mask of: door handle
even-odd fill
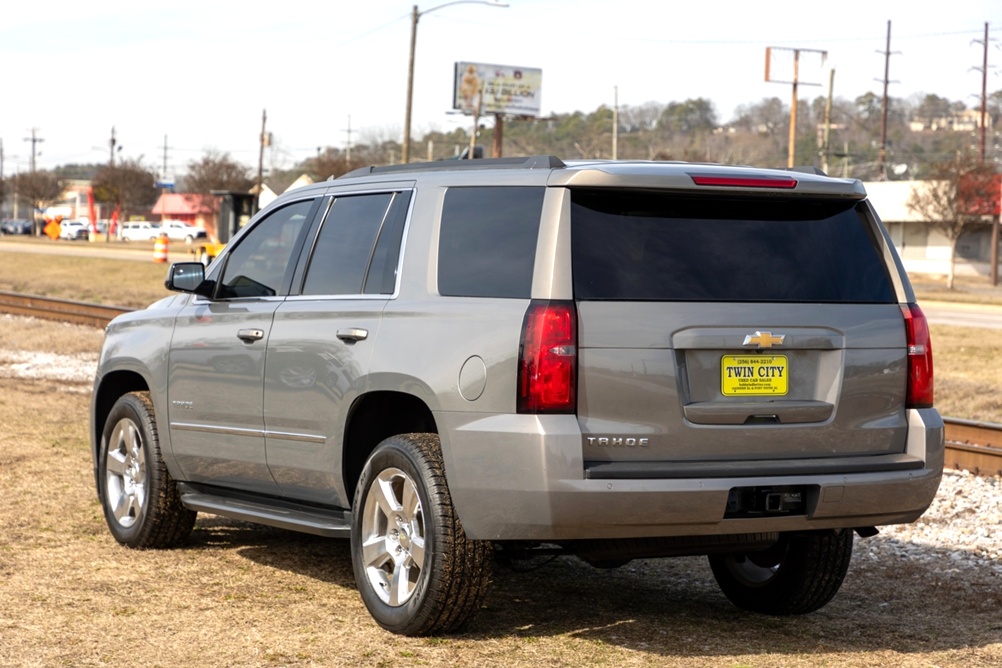
[[[361,328],[344,328],[338,330],[336,334],[337,338],[347,343],[352,343],[366,339],[368,335],[368,330]]]
[[[265,334],[263,329],[249,328],[247,329],[242,329],[238,331],[237,337],[246,343],[251,343],[263,339]]]

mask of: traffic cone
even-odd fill
[[[154,245],[153,261],[156,263],[166,263],[168,259],[168,237],[164,234],[162,234],[156,238]]]

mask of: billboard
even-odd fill
[[[469,114],[477,113],[479,107],[479,114],[502,114],[528,116],[539,116],[541,109],[541,87],[542,69],[477,63],[457,62],[455,66],[455,74],[453,108]]]

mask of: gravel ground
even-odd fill
[[[979,477],[965,471],[947,470],[933,504],[920,520],[910,525],[898,525],[882,528],[880,535],[884,540],[857,541],[856,558],[867,553],[876,558],[894,555],[933,565],[932,572],[943,574],[961,572],[968,569],[982,569],[998,577],[1001,591],[1002,584],[1002,477]],[[947,552],[948,560],[944,561],[941,556],[943,551]]]

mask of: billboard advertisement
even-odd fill
[[[539,116],[541,111],[541,87],[542,69],[477,63],[457,62],[455,66],[455,75],[453,108],[472,115],[478,112],[483,115],[498,114],[529,116]]]

